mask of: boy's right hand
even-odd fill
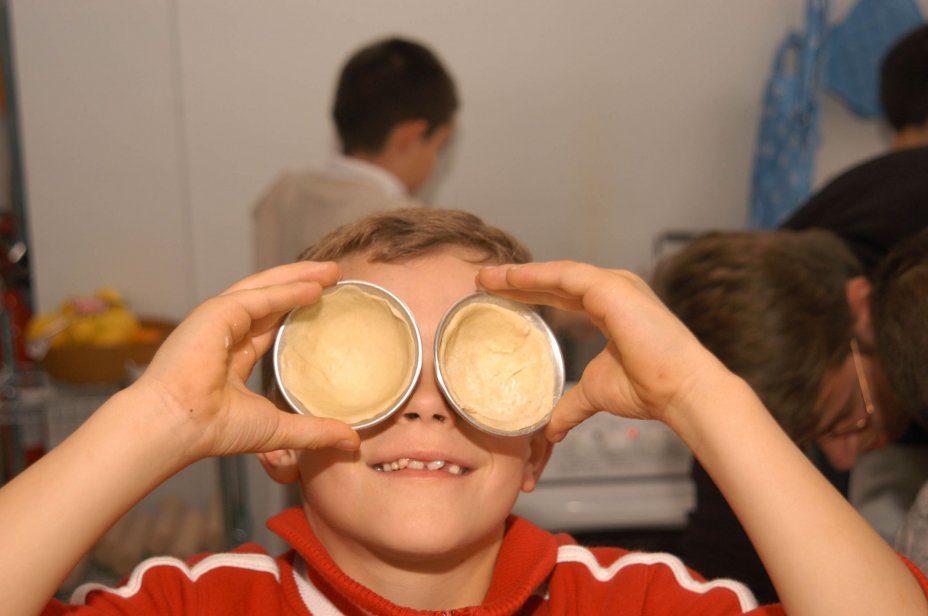
[[[69,572],[106,529],[138,501],[179,470],[208,456],[288,448],[357,447],[358,437],[350,427],[340,422],[290,414],[276,408],[269,400],[248,390],[245,383],[258,358],[272,346],[277,323],[290,309],[319,300],[323,287],[336,283],[340,271],[335,263],[301,262],[275,268],[247,278],[194,309],[164,342],[141,378],[109,399],[66,439],[0,489],[0,590],[4,614],[38,614]]]
[[[486,290],[528,303],[550,305],[564,310],[585,311],[607,338],[607,347],[587,365],[580,380],[558,403],[546,432],[552,440],[560,440],[567,431],[598,411],[639,419],[656,419],[672,423],[672,414],[685,415],[695,393],[710,375],[727,377],[730,373],[704,348],[692,334],[663,304],[643,280],[627,271],[605,269],[581,263],[563,261],[487,267],[478,274],[478,284]]]
[[[172,414],[182,428],[178,437],[186,440],[181,444],[192,459],[221,455],[289,448],[316,448],[332,446],[353,450],[359,441],[356,432],[342,422],[298,415],[282,411],[264,397],[249,390],[245,384],[258,359],[272,347],[277,327],[282,317],[293,308],[318,301],[324,287],[334,284],[340,275],[335,263],[298,262],[271,269],[246,278],[194,309],[165,341],[142,376],[130,387],[154,395],[163,402],[164,412]]]

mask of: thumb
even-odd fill
[[[582,381],[566,392],[558,402],[553,411],[551,420],[545,430],[546,437],[552,442],[560,442],[569,431],[597,412],[589,402],[583,391]]]
[[[290,413],[281,413],[277,430],[268,449],[319,449],[331,447],[354,452],[360,445],[360,438],[357,432],[346,424],[338,420]]]

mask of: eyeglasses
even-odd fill
[[[865,415],[849,425],[840,426],[825,433],[822,438],[830,439],[843,437],[866,430],[876,421],[876,406],[873,401],[869,384],[862,361],[858,341],[852,338],[850,344],[852,356],[859,388],[864,405]]]

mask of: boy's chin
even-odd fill
[[[368,548],[383,560],[411,570],[421,567],[433,568],[444,563],[457,564],[488,550],[496,550],[503,535],[504,524],[500,522],[497,526],[484,529],[468,529],[468,533],[462,533],[460,528],[456,529],[449,526],[444,528],[420,528],[412,533],[405,529],[399,532],[385,534],[372,541]]]
[[[351,544],[362,548],[361,552],[370,553],[382,561],[413,568],[420,564],[466,559],[472,555],[495,547],[502,540],[506,515],[481,517],[463,512],[436,516],[426,509],[400,517],[387,515],[377,520],[340,520],[333,525],[317,517],[312,524],[323,544],[338,562],[340,554],[357,554],[358,550],[349,548]]]

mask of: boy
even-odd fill
[[[436,171],[440,155],[452,140],[459,101],[454,81],[437,56],[421,43],[400,38],[389,38],[372,43],[355,52],[342,68],[338,81],[332,113],[342,152],[333,158],[326,169],[286,173],[277,180],[254,210],[256,263],[259,270],[290,262],[305,248],[339,225],[376,211],[421,205],[412,199]]]
[[[77,598],[107,612],[149,613],[390,614],[539,614],[744,613],[755,607],[749,592],[729,580],[705,584],[668,555],[631,554],[618,549],[586,550],[507,514],[519,490],[533,488],[554,443],[595,411],[664,421],[681,436],[723,489],[753,537],[791,614],[928,614],[928,580],[906,566],[806,461],[744,382],[722,367],[634,274],[569,262],[514,265],[500,263],[528,256],[509,236],[460,211],[413,209],[370,216],[324,239],[309,255],[337,262],[299,262],[251,276],[195,309],[166,342],[141,378],[107,403],[63,443],[0,491],[0,537],[3,543],[0,595],[9,614],[37,613],[78,558],[117,517],[153,487],[190,462],[207,456],[256,451],[275,480],[300,483],[305,505],[271,521],[297,551],[277,560],[249,549],[210,557],[190,566],[170,560],[147,561],[121,589],[78,592]],[[356,433],[335,421],[284,413],[243,385],[257,358],[269,349],[278,321],[289,309],[313,302],[340,277],[365,279],[388,287],[410,306],[428,349],[439,318],[454,300],[479,288],[518,300],[586,312],[611,341],[558,404],[546,431],[519,437],[497,437],[473,430],[450,410],[436,385],[433,367],[426,361],[416,392],[388,422]],[[463,472],[416,470],[378,472],[375,467],[402,458],[449,461]],[[778,607],[755,612],[782,614]],[[53,603],[47,614],[65,609]]]

